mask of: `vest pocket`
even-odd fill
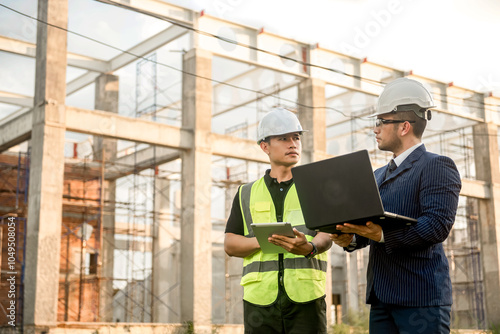
[[[262,275],[261,271],[262,261],[262,257],[263,253],[260,251],[247,258],[246,257],[244,264],[242,277],[240,283],[241,287],[249,284],[258,282],[262,281]]]
[[[295,268],[297,279],[302,280],[323,280],[325,277],[325,273],[321,270],[319,260],[315,258],[309,260],[304,258],[299,257],[295,259]]]
[[[312,269],[300,269],[298,270],[297,271],[297,278],[300,280],[315,280],[319,281],[324,279],[325,278],[325,274],[320,271]]]
[[[309,260],[304,257],[300,257],[298,256],[285,263],[285,268],[295,269],[291,272],[295,273],[295,277],[299,280],[310,280],[319,281],[325,279],[325,273],[321,270],[319,260],[314,258]]]
[[[262,281],[262,273],[258,272],[251,272],[242,277],[240,283],[241,286],[245,286],[250,284]]]
[[[267,201],[268,202],[256,202],[254,207],[253,220],[253,221],[258,222],[264,222],[262,223],[268,222],[269,224],[271,217],[271,203]]]
[[[302,210],[290,210],[285,220],[286,221],[290,223],[294,226],[301,225],[305,225],[304,216],[303,218]]]

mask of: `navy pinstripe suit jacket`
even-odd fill
[[[453,304],[448,262],[445,255],[442,243],[448,236],[455,219],[461,185],[460,176],[454,162],[450,158],[427,152],[423,144],[406,158],[401,165],[384,181],[387,166],[376,169],[375,174],[384,208],[387,211],[418,219],[418,223],[412,227],[384,232],[385,243],[379,243],[357,236],[357,249],[370,245],[369,262],[367,273],[367,303],[372,289],[381,302],[403,306],[421,307]]]

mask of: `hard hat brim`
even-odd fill
[[[300,133],[301,135],[305,132],[309,132],[309,130],[296,130],[298,131],[294,131],[282,133],[270,135],[264,138],[258,140],[257,143],[258,144],[259,144],[267,138],[272,137],[279,136],[292,133]]]

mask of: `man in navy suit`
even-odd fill
[[[434,107],[432,97],[425,87],[417,81],[405,78],[399,78],[386,85],[378,101],[374,131],[379,149],[393,153],[393,158],[389,164],[376,170],[375,174],[385,211],[418,219],[417,225],[396,230],[383,230],[380,225],[369,222],[364,225],[345,224],[337,228],[346,234],[332,234],[331,239],[348,252],[370,245],[367,280],[366,303],[371,304],[370,317],[370,333],[449,333],[452,298],[452,288],[449,273],[449,266],[442,244],[448,236],[454,223],[461,185],[460,176],[454,163],[450,158],[428,152],[421,140],[427,121],[431,116],[429,108]]]

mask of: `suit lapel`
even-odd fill
[[[381,171],[375,175],[377,184],[380,188],[380,185],[384,182],[384,178],[387,167],[387,165],[383,170],[379,170]]]
[[[377,180],[378,184],[384,183],[398,176],[398,175],[411,168],[416,161],[418,161],[422,154],[426,152],[426,149],[424,144],[420,146],[411,153],[403,162],[400,166],[399,166],[389,175],[387,179],[383,180],[387,166],[384,169],[383,173],[380,174],[378,179]],[[381,183],[379,181],[380,178]]]

